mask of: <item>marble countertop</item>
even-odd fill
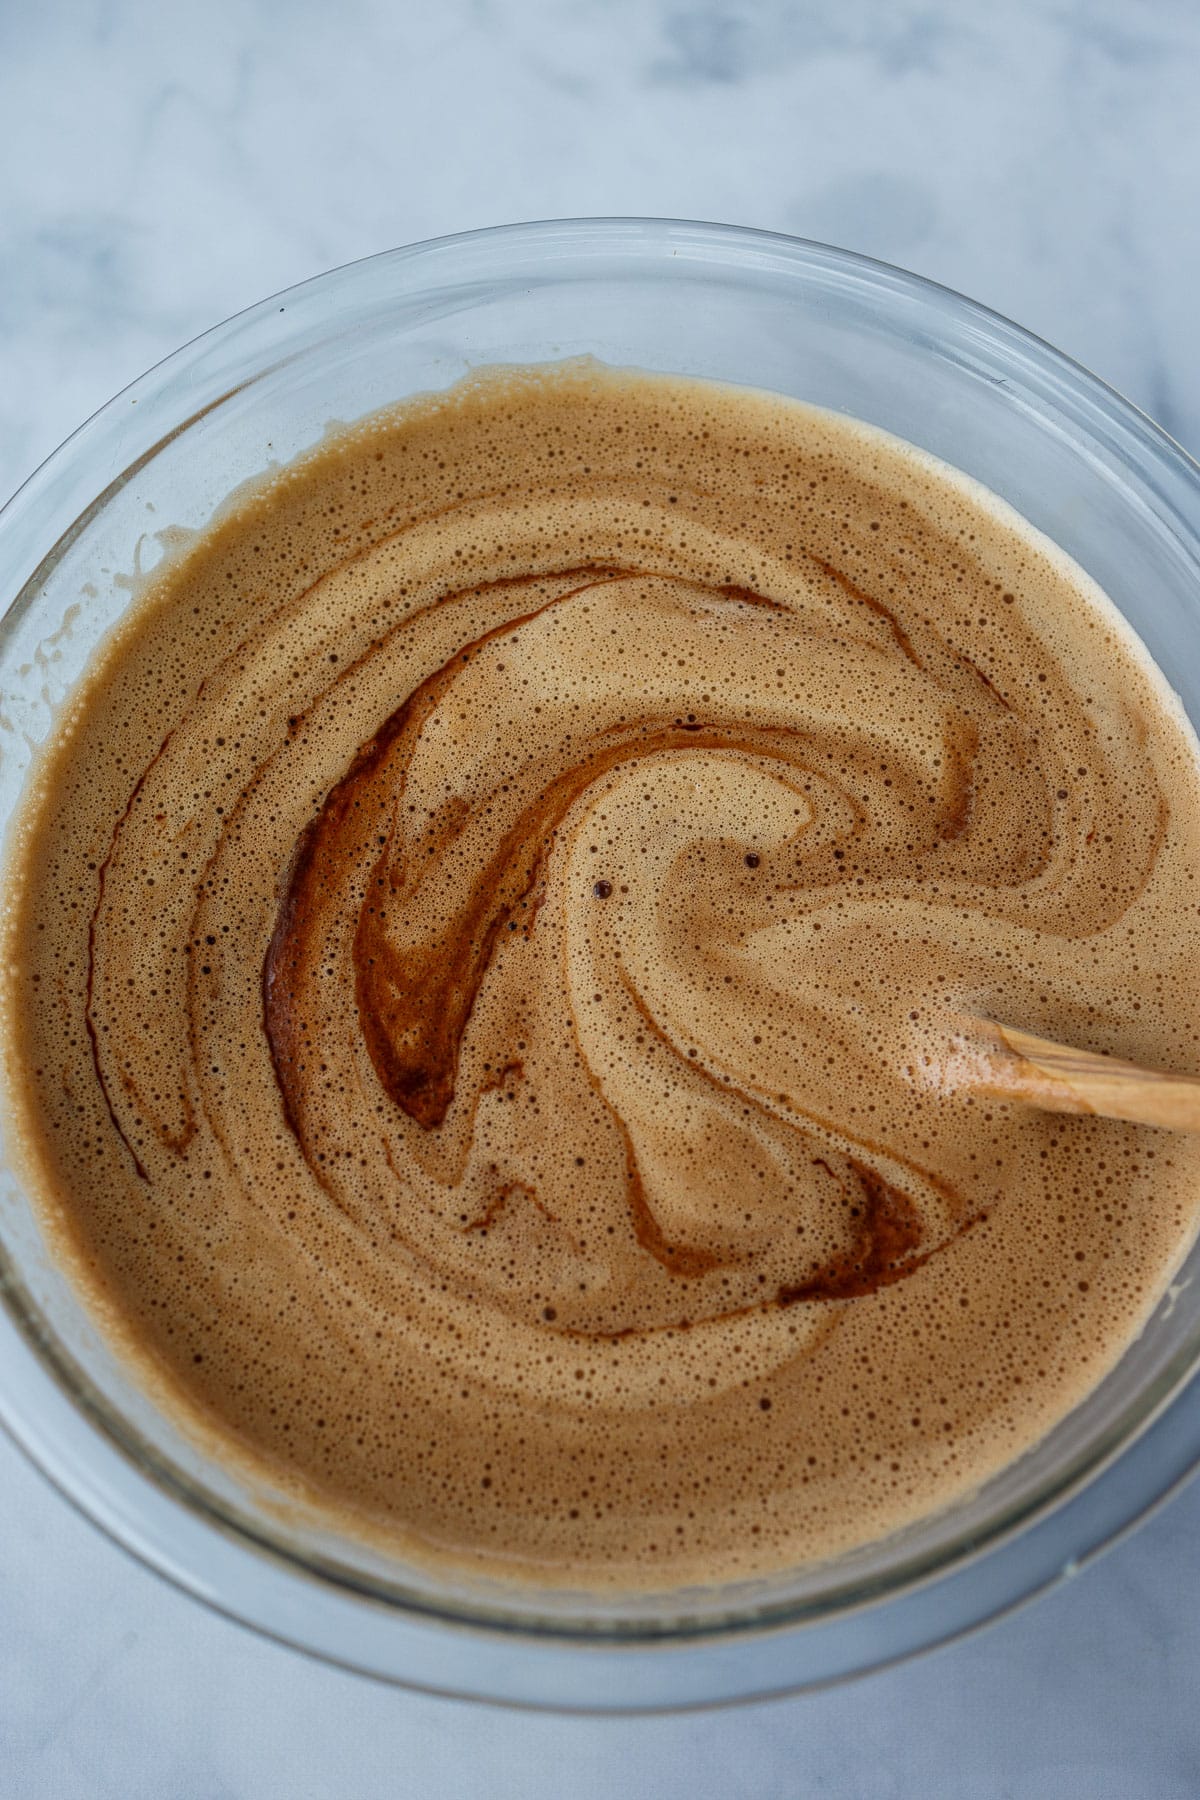
[[[427,235],[520,218],[621,212],[721,219],[820,237],[905,264],[987,302],[1059,345],[1131,396],[1195,453],[1200,450],[1200,365],[1194,333],[1200,272],[1200,15],[1192,0],[559,0],[347,0],[336,8],[308,0],[48,0],[0,9],[0,498],[88,413],[175,345],[247,303],[331,265]],[[405,1695],[318,1666],[211,1616],[130,1562],[73,1513],[0,1437],[0,1795],[30,1800],[303,1800],[309,1796],[598,1797],[970,1796],[970,1800],[1164,1800],[1200,1793],[1200,1487],[1194,1487],[1082,1577],[965,1643],[838,1691],[714,1716],[623,1722],[530,1717]]]

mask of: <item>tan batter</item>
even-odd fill
[[[1037,1440],[1092,1387],[1138,1331],[1192,1239],[1200,1200],[1200,1142],[976,1097],[957,1079],[973,1013],[1161,1067],[1200,1071],[1200,788],[1195,741],[1145,653],[1084,575],[991,496],[892,438],[775,397],[576,364],[486,375],[343,432],[236,503],[153,580],[73,697],[36,773],[6,874],[2,1005],[9,1097],[25,1168],[61,1246],[123,1344],[180,1411],[353,1528],[390,1533],[402,1555],[543,1582],[653,1588],[764,1572],[871,1540],[955,1499]]]

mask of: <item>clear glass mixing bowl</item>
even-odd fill
[[[0,810],[7,821],[58,703],[129,598],[118,574],[154,564],[161,527],[200,527],[234,486],[315,443],[329,424],[454,381],[473,366],[590,353],[610,363],[713,377],[786,393],[870,421],[927,449],[991,487],[1078,560],[1128,616],[1200,725],[1200,470],[1151,422],[1085,371],[1005,320],[934,284],[838,250],[762,233],[687,223],[604,220],[518,226],[432,241],[331,272],[241,314],[172,356],[107,405],[52,456],[0,514],[0,594],[10,599],[0,627]],[[1200,1296],[1198,1247],[1142,1335],[1092,1395],[1039,1445],[962,1504],[878,1545],[779,1578],[626,1600],[439,1580],[331,1533],[293,1509],[285,1518],[243,1476],[211,1460],[153,1406],[109,1348],[45,1246],[29,1200],[6,1169],[0,1179],[0,1412],[13,1435],[65,1494],[127,1548],[206,1602],[274,1636],[370,1674],[435,1690],[535,1705],[596,1709],[645,1709],[707,1704],[830,1682],[968,1630],[1073,1570],[1181,1481],[1200,1456]]]

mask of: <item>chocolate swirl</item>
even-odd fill
[[[1137,1130],[976,1101],[952,1076],[972,1012],[1183,1067],[1195,1060],[1200,1004],[1175,979],[1196,946],[1187,890],[1200,824],[1193,746],[1153,670],[1079,573],[968,484],[865,428],[748,394],[570,367],[487,379],[341,434],[228,513],[159,578],[92,679],[44,777],[26,840],[9,1031],[22,1043],[29,1156],[133,1345],[187,1405],[318,1501],[420,1553],[557,1579],[657,1583],[761,1569],[865,1539],[952,1497],[1043,1432],[1112,1361],[1175,1264],[1193,1226],[1196,1154]]]

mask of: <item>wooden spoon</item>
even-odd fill
[[[994,1054],[979,1069],[972,1084],[977,1091],[1063,1113],[1090,1114],[1183,1131],[1200,1132],[1200,1078],[1146,1069],[1120,1059],[1052,1042],[1015,1028],[981,1020],[978,1025],[994,1043]]]

